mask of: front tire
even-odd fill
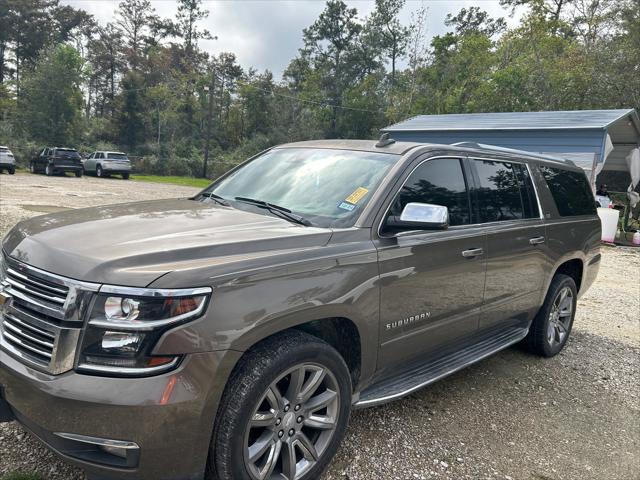
[[[45,167],[45,175],[48,176],[52,176],[54,172],[52,166],[49,164],[48,163]]]
[[[553,278],[543,305],[534,319],[529,332],[525,340],[526,345],[531,352],[544,357],[552,357],[558,354],[564,347],[571,332],[575,314],[577,299],[577,289],[573,278],[563,274],[557,274]]]
[[[101,166],[99,165],[97,165],[96,168],[96,175],[98,178],[102,178],[103,176],[103,171]]]
[[[234,370],[226,388],[218,412],[211,449],[208,479],[231,480],[260,480],[274,478],[285,480],[310,480],[318,478],[333,457],[345,433],[350,413],[352,389],[349,370],[339,353],[324,341],[302,332],[290,331],[267,339],[246,353]]]
[[[122,177],[124,180],[128,180],[130,178],[130,174],[128,173],[124,173],[123,172]]]
[[[15,173],[15,167],[10,167],[8,171],[8,172],[10,175],[14,175]]]

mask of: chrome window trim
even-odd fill
[[[530,163],[529,163],[524,160],[519,160],[494,159],[490,158],[473,156],[469,155],[467,158],[470,160],[481,160],[497,162],[510,163],[515,163],[527,166],[526,167],[533,186],[539,211],[539,219],[544,219],[544,215],[537,188],[532,172]],[[522,219],[514,219],[517,220],[530,220],[538,218],[533,216],[532,218]],[[483,224],[490,223],[497,223],[495,222],[487,222]]]
[[[426,162],[438,159],[455,159],[461,161],[468,157],[465,155],[442,155],[427,158],[419,162],[408,174],[400,187],[396,189],[395,193],[392,195],[392,199],[381,218],[376,231],[379,238],[394,238],[400,236],[397,234],[386,236],[382,235],[381,229],[385,219],[386,218],[393,203],[393,201],[399,193],[413,173]],[[417,232],[425,233],[424,229],[415,231],[399,232],[405,234]],[[464,170],[464,166],[462,164],[463,174],[465,174]],[[470,225],[463,225],[466,227]]]
[[[111,285],[103,285],[99,288],[98,293],[142,297],[179,297],[203,295],[212,293],[212,287],[201,287],[178,289],[163,289],[130,287]]]
[[[388,206],[378,224],[377,232],[378,238],[396,238],[402,236],[430,233],[440,233],[448,231],[452,229],[461,230],[469,228],[473,228],[503,224],[510,222],[526,222],[544,220],[544,214],[543,212],[534,178],[531,171],[530,164],[523,160],[514,160],[496,159],[472,156],[467,154],[458,156],[454,155],[438,156],[428,158],[423,160],[411,170],[402,184],[395,192],[391,199],[396,197],[405,184],[409,177],[423,164],[431,160],[439,159],[478,160],[494,161],[510,163],[518,163],[526,166],[533,186],[539,211],[539,217],[521,219],[505,220],[452,226],[445,230],[432,231],[418,230],[414,230],[401,232],[388,236],[382,235],[381,231],[384,221],[387,216],[393,201]]]

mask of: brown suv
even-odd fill
[[[232,170],[193,198],[104,206],[36,217],[16,225],[3,240],[0,348],[0,417],[17,420],[63,457],[85,469],[91,479],[253,479],[307,480],[317,478],[332,458],[346,430],[351,409],[376,405],[401,397],[520,341],[537,354],[550,357],[562,350],[571,331],[578,296],[592,284],[598,271],[600,229],[594,199],[583,171],[568,162],[472,144],[447,146],[399,143],[386,139],[379,141],[323,141],[288,144],[268,150]]]

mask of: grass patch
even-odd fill
[[[144,181],[157,183],[170,184],[200,188],[204,188],[211,184],[211,180],[199,178],[176,176],[137,175],[131,175],[131,179],[137,181]]]
[[[0,477],[0,480],[46,480],[42,476],[34,474],[28,474],[16,472],[12,472]]]

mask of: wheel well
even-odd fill
[[[580,291],[581,282],[583,273],[583,262],[578,259],[572,259],[560,265],[556,270],[556,274],[562,274],[570,276],[574,281],[576,285],[577,291]]]
[[[313,321],[293,327],[295,329],[300,330],[317,337],[328,343],[336,349],[343,358],[351,374],[352,385],[355,387],[359,380],[361,371],[361,342],[359,333],[355,324],[350,320],[346,318],[328,318]]]

